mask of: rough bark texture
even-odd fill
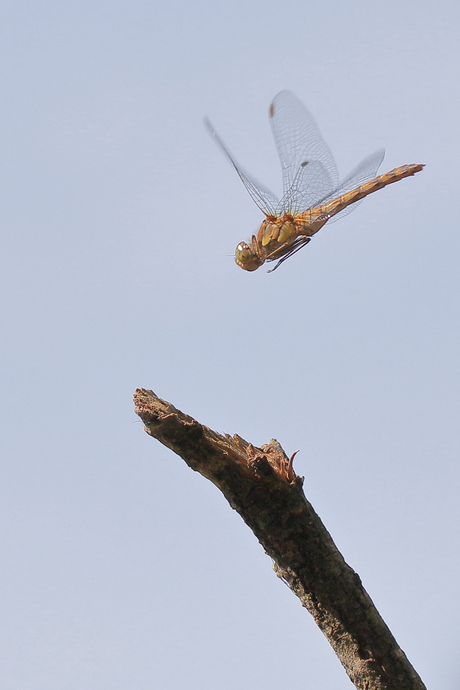
[[[268,555],[273,559],[275,572],[284,580],[312,615],[333,648],[355,686],[363,690],[421,690],[425,687],[379,614],[356,573],[347,565],[321,521],[307,500],[302,490],[303,478],[296,476],[292,466],[293,457],[289,460],[275,439],[258,449],[238,436],[221,435],[200,424],[148,390],[138,388],[134,397],[136,412],[144,423],[146,432],[182,457],[188,465],[218,486],[230,504],[250,527]]]

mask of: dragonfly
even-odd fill
[[[364,197],[388,185],[415,174],[423,169],[423,164],[408,164],[376,176],[384,157],[384,150],[380,149],[363,160],[352,172],[339,182],[337,167],[330,149],[322,137],[314,119],[302,102],[291,91],[283,90],[274,98],[269,108],[269,120],[282,168],[283,194],[280,200],[239,165],[215,130],[210,121],[205,118],[205,124],[211,135],[233,166],[253,200],[265,216],[257,235],[253,235],[249,243],[241,242],[236,246],[235,259],[238,266],[247,271],[254,271],[267,262],[277,262],[270,272],[310,242],[313,236],[327,223],[332,223],[353,211]]]

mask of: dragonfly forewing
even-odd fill
[[[322,199],[328,198],[333,187],[331,178],[329,173],[320,161],[305,162],[300,168],[290,188],[285,193],[279,203],[277,210],[277,216],[288,214],[296,215],[303,210],[321,202]]]
[[[239,165],[217,133],[209,119],[205,118],[203,122],[213,138],[229,160],[233,166],[243,183],[251,197],[255,203],[265,215],[274,215],[279,204],[278,198],[269,190],[257,181],[252,176],[245,172],[243,168]]]
[[[269,108],[269,119],[282,168],[283,180],[283,192],[284,196],[290,190],[298,174],[299,169],[306,163],[310,164],[316,161],[322,164],[330,179],[330,188],[325,192],[322,185],[318,185],[317,198],[334,189],[338,183],[338,175],[336,163],[330,149],[324,140],[314,119],[311,114],[301,101],[290,91],[284,90],[275,97]],[[313,187],[310,193],[315,196],[315,182],[313,179]]]

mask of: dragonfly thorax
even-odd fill
[[[282,261],[310,241],[312,235],[316,233],[327,221],[330,217],[308,214],[307,218],[303,218],[304,214],[296,216],[290,214],[286,214],[280,217],[269,216],[264,220],[259,229],[257,235],[252,237],[250,244],[241,241],[237,246],[235,253],[235,260],[238,266],[249,271],[254,271],[267,261]]]
[[[293,216],[287,214],[281,217],[276,217],[270,216],[262,223],[257,236],[257,242],[263,247],[269,247],[273,249],[293,238],[296,233],[296,224]]]
[[[253,236],[250,244],[241,241],[237,246],[235,253],[235,262],[242,268],[249,271],[254,271],[259,267],[267,260],[273,260],[278,258],[284,253],[283,249],[286,245],[290,245],[298,232],[295,219],[290,215],[286,215],[282,217],[268,216],[260,226],[257,236]]]

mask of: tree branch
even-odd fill
[[[145,424],[145,431],[182,457],[188,465],[214,483],[251,529],[269,556],[273,559],[275,572],[292,590],[311,614],[337,654],[351,681],[361,690],[425,690],[425,686],[392,635],[364,588],[358,575],[347,565],[328,532],[303,493],[303,479],[295,474],[292,464],[277,441],[273,440],[258,449],[238,436],[220,435],[180,411],[148,390],[137,389],[134,398],[136,412]]]

